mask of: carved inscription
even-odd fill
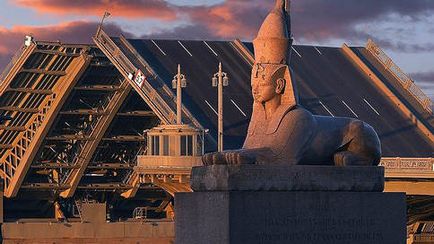
[[[237,179],[244,180],[255,181],[267,179],[269,180],[286,182],[290,181],[294,182],[309,180],[314,180],[319,178],[318,172],[310,170],[294,170],[290,171],[286,168],[282,168],[282,172],[280,174],[276,174],[276,171],[267,171],[266,169],[257,167],[258,168],[250,168],[247,170],[242,170],[238,172],[233,173],[232,177],[236,177]],[[376,177],[380,178],[383,176],[381,171],[349,171],[329,170],[327,176],[328,178],[332,179],[353,178],[351,179],[363,180],[372,179]]]
[[[413,171],[425,171],[432,172],[433,170],[433,163],[431,159],[407,159],[396,158],[392,159],[383,159],[381,163],[381,165],[385,167],[388,170],[394,170]]]
[[[308,241],[324,241],[331,242],[335,241],[346,242],[357,241],[376,242],[384,240],[383,234],[379,231],[368,231],[371,230],[375,230],[377,225],[379,224],[377,220],[373,218],[355,217],[342,218],[328,217],[310,217],[288,216],[274,217],[276,218],[266,217],[264,223],[264,231],[256,234],[254,237],[262,243],[277,241],[293,241],[297,242]],[[289,226],[293,227],[291,231],[287,231]],[[302,230],[304,230],[311,230],[308,232]],[[356,231],[348,231],[350,230],[358,230]]]
[[[332,243],[337,241],[342,242],[351,243],[351,241],[355,241],[359,242],[362,241],[366,241],[366,243],[374,242],[383,241],[383,237],[382,233],[378,232],[365,232],[343,233],[323,233],[301,232],[296,233],[275,233],[271,234],[267,233],[260,233],[256,235],[256,239],[260,241],[260,243],[266,243],[278,241],[292,241],[298,243],[309,241],[313,242],[320,241],[326,241]]]

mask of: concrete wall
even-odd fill
[[[126,221],[128,222],[106,223],[57,223],[43,222],[29,223],[31,222],[6,223],[2,224],[2,233],[3,243],[95,243],[144,243],[167,244],[173,243],[174,237],[174,223],[170,221],[146,222]]]

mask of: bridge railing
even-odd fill
[[[4,69],[2,73],[0,75],[0,84],[1,84],[12,68],[21,56],[25,50],[26,48],[26,46],[22,45],[19,49],[14,55],[11,59],[10,61]]]
[[[416,98],[416,99],[422,106],[427,112],[432,113],[432,108],[433,104],[430,98],[415,84],[413,80],[398,67],[393,61],[373,40],[369,39],[367,43],[366,48],[372,55],[380,61],[385,68],[391,72],[400,83],[403,87],[405,89]]]
[[[386,174],[387,172],[400,173],[430,173],[434,174],[434,158],[382,158],[380,165],[386,169]]]
[[[101,30],[97,34],[94,38],[97,42],[98,45],[98,43],[102,45],[102,47],[106,50],[105,54],[109,53],[114,58],[110,61],[114,61],[119,64],[119,68],[126,74],[132,73],[136,72],[137,68],[130,62],[126,56],[120,49],[111,39],[105,32]]]
[[[164,123],[169,124],[175,122],[175,112],[170,113],[171,110],[166,103],[163,102],[161,97],[152,87],[148,82],[143,82],[143,86],[140,86],[131,79],[133,78],[128,76],[131,74],[135,74],[138,69],[128,58],[123,52],[105,32],[101,29],[99,29],[96,35],[93,37],[94,41],[98,46],[104,53],[113,63],[119,70],[122,75],[127,78],[130,83],[135,89],[147,102],[156,112],[158,116]]]

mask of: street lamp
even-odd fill
[[[177,123],[178,125],[182,124],[182,88],[185,88],[187,85],[187,81],[185,75],[181,74],[181,67],[178,63],[178,71],[177,75],[175,75],[172,81],[172,88],[177,90],[177,96],[176,94],[177,100]]]
[[[95,36],[98,37],[103,25],[105,19],[111,16],[111,14],[107,11],[105,11],[100,23],[98,27],[97,32]]]
[[[218,87],[218,152],[224,151],[223,150],[223,87],[225,87],[229,85],[229,79],[227,73],[223,72],[222,69],[222,64],[220,61],[219,65],[219,69],[218,73],[214,74],[213,78],[212,79],[212,86],[214,87]]]

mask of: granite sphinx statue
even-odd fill
[[[378,165],[381,157],[381,145],[377,134],[373,128],[365,122],[350,118],[318,116],[314,115],[300,105],[297,89],[289,66],[292,46],[291,29],[288,0],[277,0],[274,8],[269,14],[262,25],[254,42],[255,58],[251,76],[252,91],[254,99],[253,112],[248,130],[248,134],[242,149],[212,153],[203,156],[204,165],[223,164],[275,164],[300,165],[370,166]]]

